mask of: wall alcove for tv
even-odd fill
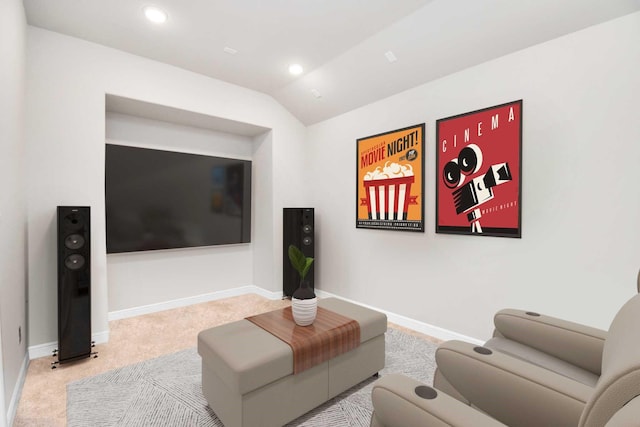
[[[105,154],[106,253],[117,253],[247,243],[251,242],[251,137],[267,131],[262,127],[115,96],[106,95],[107,137]]]
[[[253,170],[251,200],[245,202],[251,206],[251,222],[255,225],[255,218],[264,207],[263,198],[270,198],[270,188],[254,184],[256,180],[263,182],[272,169],[271,156],[262,154],[271,147],[271,128],[226,119],[113,95],[106,95],[105,128],[105,162],[109,154],[108,147],[129,147],[205,159],[217,158],[231,161],[231,168],[250,162]],[[184,248],[156,248],[164,250],[124,250],[108,251],[107,265],[109,313],[138,307],[194,298],[212,292],[252,284],[253,278],[254,225],[250,245],[239,242],[220,242],[220,244],[188,245]],[[211,188],[214,172],[208,164],[210,170],[205,195],[208,199],[203,204],[206,209],[217,209]],[[105,199],[105,245],[107,238],[109,201]],[[167,185],[167,172],[154,179],[160,185]]]

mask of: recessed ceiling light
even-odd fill
[[[143,9],[145,15],[148,20],[154,23],[163,23],[167,21],[168,17],[167,13],[163,10],[156,6],[145,6]]]
[[[303,68],[301,65],[297,64],[291,64],[289,67],[289,72],[293,75],[298,75],[302,73],[303,72]]]
[[[314,96],[314,97],[318,99],[322,97],[322,96],[318,90],[314,88],[313,87],[310,91]]]
[[[237,50],[230,47],[224,47],[223,51],[226,53],[233,55],[237,54],[238,52]]]

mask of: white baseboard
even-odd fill
[[[58,341],[31,346],[28,349],[28,356],[30,360],[43,357],[52,356],[54,350],[58,349]],[[100,344],[105,343],[109,341],[109,331],[101,331],[103,332],[92,333],[92,341],[96,344]]]
[[[25,354],[16,383],[7,410],[6,419],[7,417],[7,425],[12,426],[14,421],[26,377],[27,371],[29,364],[29,359],[28,354]]]
[[[435,326],[400,315],[355,301],[327,292],[315,288],[316,295],[321,298],[334,297],[378,311],[385,313],[389,322],[444,341],[449,340],[460,340],[472,343],[478,345],[483,345],[484,341],[442,328]]]
[[[249,285],[220,291],[154,304],[147,305],[108,313],[108,321],[115,320],[137,316],[200,303],[218,300],[252,293],[260,295],[268,299],[275,300],[282,298],[282,292],[275,292],[253,285]],[[470,342],[477,345],[483,345],[484,341],[422,322],[375,307],[370,306],[319,289],[315,289],[315,293],[321,298],[332,297],[338,298],[376,310],[385,313],[390,322],[441,340],[460,340]]]
[[[243,295],[254,293],[273,300],[282,298],[282,292],[271,292],[254,285],[248,285],[246,286],[189,297],[127,309],[110,312],[108,314],[108,321],[117,320],[181,307]]]
[[[254,293],[272,300],[282,299],[282,292],[275,292],[253,285],[249,285],[240,287],[159,303],[110,312],[108,314],[108,321],[122,319],[195,304]],[[390,322],[441,340],[461,340],[473,343],[481,346],[484,341],[422,322],[400,315],[339,296],[316,288],[315,293],[321,298],[335,297],[385,313]],[[57,349],[57,341],[29,347],[29,359],[33,359],[52,355],[53,350]],[[97,344],[109,342],[109,331],[103,331],[92,335],[93,341]]]
[[[279,300],[285,298],[283,297],[283,293],[282,291],[276,292],[266,290],[257,286],[251,286],[252,289],[251,293],[256,293],[268,299],[273,300]]]

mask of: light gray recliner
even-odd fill
[[[411,426],[602,426],[619,427],[640,426],[640,295],[636,295],[623,306],[614,319],[608,332],[545,316],[527,314],[513,310],[503,310],[496,315],[496,335],[483,348],[459,341],[447,341],[439,347],[436,354],[437,370],[432,388],[400,375],[386,375],[374,384],[372,395],[374,410],[370,424],[376,427]]]

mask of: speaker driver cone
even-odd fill
[[[312,226],[308,224],[307,224],[303,226],[303,232],[306,234],[308,234],[312,232]]]
[[[83,247],[85,243],[85,240],[83,236],[79,234],[72,234],[68,236],[64,239],[64,244],[66,248],[75,250]]]
[[[76,254],[72,254],[65,259],[65,265],[68,269],[73,270],[77,270],[81,269],[84,265],[85,263],[85,259],[82,255]]]

